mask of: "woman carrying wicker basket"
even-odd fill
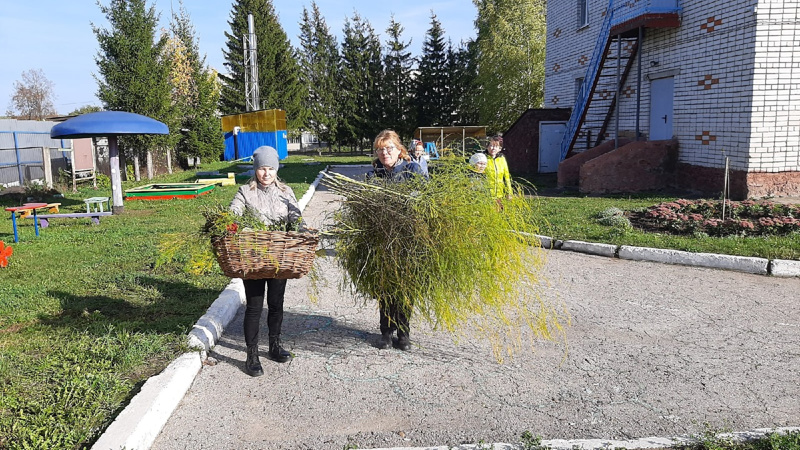
[[[301,213],[295,196],[291,188],[278,180],[277,175],[279,160],[277,152],[272,146],[261,146],[253,153],[252,157],[255,174],[254,179],[240,188],[230,204],[231,212],[242,216],[247,208],[258,214],[261,220],[267,224],[281,222],[291,224],[301,220]],[[263,369],[259,360],[258,349],[261,316],[266,295],[268,309],[267,320],[269,336],[269,356],[272,360],[283,363],[292,360],[292,354],[282,348],[280,338],[283,315],[283,308],[286,279],[262,278],[260,279],[243,279],[247,304],[243,323],[245,342],[247,347],[246,372],[253,377],[263,375]]]
[[[389,130],[384,130],[378,134],[374,141],[374,148],[376,159],[373,163],[374,170],[368,174],[369,178],[382,178],[397,182],[401,182],[413,176],[421,176],[428,178],[427,169],[421,166],[411,158],[396,132]],[[379,349],[389,349],[393,344],[393,334],[396,329],[398,338],[395,345],[399,350],[407,351],[411,348],[409,335],[411,314],[410,305],[403,304],[389,298],[379,299],[381,340],[378,344]]]

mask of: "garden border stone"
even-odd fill
[[[800,277],[800,261],[790,260],[775,259],[770,261],[770,274],[777,277]]]
[[[617,249],[616,245],[600,243],[596,243],[573,240],[568,240],[562,242],[561,249],[564,250],[572,251],[599,256],[611,257],[612,258],[616,256]]]
[[[768,275],[769,260],[764,258],[749,257],[704,253],[696,253],[676,250],[628,246],[622,245],[619,250],[619,259],[638,260],[712,268],[730,270],[763,275]]]

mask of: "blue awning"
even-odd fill
[[[166,124],[146,116],[128,112],[118,111],[102,111],[84,114],[67,120],[52,127],[50,134],[51,138],[83,138],[92,137],[149,134],[169,134],[169,130]]]

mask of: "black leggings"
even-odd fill
[[[283,308],[286,279],[257,279],[255,280],[243,280],[247,304],[243,323],[245,342],[247,346],[257,345],[259,341],[260,321],[264,303],[265,291],[266,293],[268,310],[267,319],[268,328],[270,337],[276,337],[280,335],[283,317]]]

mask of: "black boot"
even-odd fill
[[[264,373],[258,355],[258,344],[255,344],[247,346],[247,357],[245,365],[245,370],[250,376],[255,377],[262,376]]]
[[[281,345],[279,336],[269,336],[269,354],[271,358],[275,361],[280,363],[284,363],[290,361],[293,357],[291,353],[283,349]]]
[[[409,351],[411,348],[410,340],[408,332],[403,332],[398,329],[398,339],[396,343],[396,348],[403,351]]]
[[[382,331],[380,340],[378,343],[378,349],[387,349],[391,348],[392,344],[392,336],[393,332],[390,330],[386,331]]]

